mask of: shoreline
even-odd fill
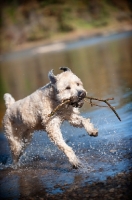
[[[73,32],[63,34],[59,33],[53,37],[51,38],[46,39],[32,42],[26,42],[20,45],[16,45],[11,51],[2,52],[0,55],[0,56],[4,56],[10,54],[23,51],[27,51],[41,46],[46,46],[54,44],[58,44],[61,43],[66,44],[79,41],[80,40],[88,39],[93,38],[100,36],[101,37],[105,36],[109,36],[115,34],[132,31],[132,26],[130,23],[126,23],[121,26],[120,27],[118,23],[116,27],[114,26],[116,25],[112,26],[104,27],[100,28],[96,28],[91,30],[81,30],[71,31]]]
[[[3,62],[8,60],[12,60],[17,58],[22,57],[32,56],[38,54],[54,53],[56,52],[65,51],[69,49],[73,49],[78,47],[78,48],[82,46],[89,46],[97,44],[107,40],[108,41],[115,39],[119,39],[123,37],[128,37],[132,35],[132,29],[128,29],[130,30],[121,30],[117,32],[113,32],[106,34],[96,34],[91,37],[87,37],[87,36],[82,38],[82,37],[77,39],[75,38],[74,40],[70,41],[60,41],[52,43],[44,44],[39,45],[34,47],[34,46],[29,48],[25,48],[18,51],[12,51],[12,52],[1,55],[0,56],[0,61]]]
[[[38,198],[38,199],[47,200],[56,200],[60,199],[69,200],[75,199],[76,200],[85,199],[94,200],[92,199],[105,200],[130,200],[132,196],[132,173],[131,171],[129,172],[123,172],[118,174],[113,177],[109,177],[104,181],[97,181],[90,184],[91,183],[87,183],[85,186],[79,187],[75,185],[70,187],[69,189],[66,189],[62,187],[62,192],[61,192],[58,194],[54,194],[46,193],[46,191],[41,190],[36,194],[35,194],[32,196],[20,196],[19,199],[22,200],[31,198],[30,199],[30,200]]]

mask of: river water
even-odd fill
[[[45,85],[48,81],[47,75],[49,70],[54,69],[55,74],[59,73],[59,67],[66,66],[70,68],[76,75],[80,77],[89,96],[105,99],[109,97],[114,97],[114,101],[109,102],[114,106],[122,121],[120,122],[115,115],[109,108],[92,107],[86,102],[81,111],[82,116],[89,117],[99,131],[99,136],[95,138],[91,137],[82,129],[71,127],[66,121],[62,126],[62,130],[63,136],[68,145],[72,147],[83,164],[83,168],[75,170],[71,166],[63,153],[59,151],[55,145],[50,142],[45,132],[35,132],[31,143],[21,157],[19,162],[20,166],[16,168],[11,165],[11,156],[7,141],[1,129],[0,138],[0,199],[18,199],[21,197],[27,198],[31,196],[38,197],[44,194],[51,194],[55,195],[59,193],[89,184],[94,182],[103,181],[110,177],[122,172],[128,172],[132,170],[132,53],[132,32],[128,32],[107,36],[81,40],[66,44],[59,43],[43,47],[43,46],[24,51],[19,52],[6,55],[0,57],[1,63],[1,76],[0,97],[0,117],[3,117],[5,110],[4,104],[2,97],[5,92],[11,93],[17,99],[23,98],[31,93],[39,87]]]

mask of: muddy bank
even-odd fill
[[[130,173],[124,172],[120,173],[116,176],[112,178],[110,177],[108,177],[106,181],[94,182],[96,183],[89,184],[83,187],[72,187],[67,190],[64,188],[67,186],[62,187],[62,190],[64,190],[64,193],[55,195],[47,194],[46,193],[44,190],[40,190],[36,195],[35,192],[32,196],[28,197],[24,196],[20,196],[19,200],[20,199],[22,200],[26,199],[31,200],[37,200],[35,199],[42,200],[51,200],[49,199],[57,200],[59,199],[68,200],[72,199],[70,200],[77,199],[75,200],[85,199],[94,200],[92,199],[103,200],[130,200],[132,196],[132,170]],[[35,184],[34,187],[36,187]]]
[[[16,185],[14,188],[13,185],[17,179],[17,175],[13,176],[12,175],[14,174],[10,173],[8,175],[13,177],[8,178],[7,177],[8,181],[6,179],[6,188],[2,188],[2,182],[1,180],[0,189],[0,199],[2,200],[6,199],[7,200],[17,199],[24,200],[57,200],[61,199],[68,200],[74,200],[72,199],[81,200],[79,199],[86,200],[84,199],[93,200],[93,199],[100,200],[130,200],[132,196],[132,169],[128,172],[126,171],[118,173],[116,176],[112,177],[108,176],[106,180],[104,181],[98,181],[90,183],[90,182],[84,185],[80,186],[78,184],[70,185],[70,188],[68,184],[58,185],[54,186],[54,191],[56,192],[52,193],[48,192],[46,186],[45,188],[40,184],[41,180],[37,181],[37,176],[38,176],[37,172],[30,170],[28,175],[28,171],[22,174],[24,175],[23,180],[21,180],[22,185]],[[28,184],[28,177],[32,175],[31,185]],[[2,181],[2,177],[7,175],[6,171],[3,171],[3,176],[1,173],[0,178]],[[9,187],[10,183],[12,183],[12,186],[10,186],[10,190],[6,189]],[[17,187],[20,190],[17,195]],[[46,171],[41,173],[43,176]],[[30,189],[30,194],[29,192]]]

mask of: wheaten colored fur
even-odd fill
[[[59,149],[63,151],[68,158],[70,163],[75,167],[79,166],[80,162],[71,147],[68,146],[63,139],[60,127],[64,120],[69,121],[71,125],[78,127],[84,127],[88,133],[92,136],[97,136],[97,130],[93,126],[89,119],[86,119],[79,115],[79,109],[75,107],[81,107],[83,104],[83,100],[86,95],[86,91],[84,90],[83,85],[80,79],[67,68],[60,68],[64,71],[56,76],[52,73],[54,72],[50,70],[49,75],[50,83],[45,86],[40,88],[30,95],[23,99],[16,101],[14,99],[9,93],[4,95],[5,102],[7,109],[5,115],[3,119],[3,125],[5,134],[8,139],[11,150],[14,163],[16,163],[23,152],[27,145],[30,141],[35,130],[42,130],[46,131],[50,139],[57,145]],[[63,106],[53,117],[48,117],[48,116],[54,108],[64,100],[69,98],[73,99],[73,104]]]

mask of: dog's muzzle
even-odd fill
[[[78,94],[78,96],[75,96],[71,97],[71,104],[73,107],[77,107],[81,108],[82,107],[84,103],[84,99],[86,96],[86,92],[84,91],[79,91]]]

